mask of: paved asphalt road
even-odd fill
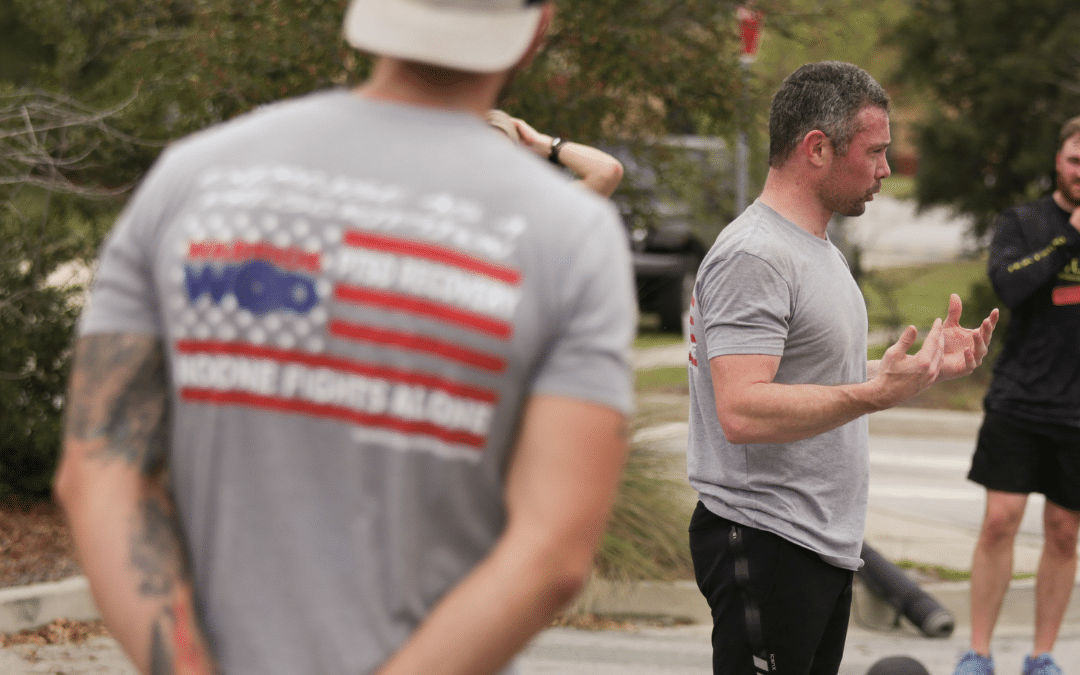
[[[567,629],[550,629],[542,633],[526,650],[521,660],[522,675],[710,675],[709,626],[697,625],[669,628],[643,628],[627,631],[582,631]],[[888,656],[904,655],[914,657],[927,668],[930,675],[950,675],[959,655],[966,649],[968,634],[959,630],[948,639],[928,639],[903,629],[872,631],[855,626],[849,633],[846,653],[838,675],[864,675],[872,664]],[[97,638],[84,644],[41,647],[18,646],[0,650],[0,673],[7,675],[137,675],[111,638]],[[999,630],[994,642],[995,656],[1000,674],[1018,674],[1026,650],[1030,649],[1030,631],[1021,629]],[[1074,625],[1066,627],[1059,639],[1056,655],[1068,674],[1080,672],[1080,631]]]
[[[675,628],[645,628],[630,632],[588,632],[559,629],[546,630],[526,652],[523,662],[524,675],[710,675],[709,626],[695,625]],[[908,656],[916,659],[927,668],[930,675],[950,675],[959,657],[967,648],[968,633],[960,631],[947,639],[929,639],[904,630],[874,631],[854,628],[849,632],[846,652],[838,675],[864,675],[873,664],[888,656]],[[1030,630],[998,631],[994,644],[997,672],[1006,675],[1019,675],[1024,655],[1030,648]],[[1055,654],[1067,674],[1080,672],[1080,631],[1069,626],[1062,634]]]
[[[976,535],[981,525],[985,500],[984,488],[965,479],[974,445],[974,439],[878,437],[871,437],[870,450],[871,472],[870,499],[871,509],[876,512],[902,513],[908,518],[918,518]],[[1037,552],[1042,542],[1042,512],[1045,501],[1042,495],[1031,495],[1018,538],[1019,547],[1015,563],[1016,572],[1033,573],[1037,566]],[[934,563],[958,569],[969,569],[972,550],[967,538],[954,548],[944,541],[934,553]],[[872,529],[868,534],[868,542],[874,544]],[[897,558],[910,556],[889,556]]]

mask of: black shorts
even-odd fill
[[[1080,511],[1080,429],[1068,426],[1030,422],[1004,413],[988,411],[984,417],[968,478],[990,489],[1003,492],[1027,494],[1034,492],[1044,494],[1049,501],[1068,510]]]
[[[711,609],[714,625],[712,636],[714,675],[757,675],[767,672],[836,675],[842,658],[849,621],[853,572],[826,563],[817,554],[768,532],[735,524],[712,513],[699,502],[691,520],[689,531],[691,551],[697,582]],[[760,613],[760,634],[765,654],[764,658],[756,657],[748,621],[744,588],[736,578],[735,566],[738,549],[731,544],[732,528],[738,528],[748,572],[749,597]]]

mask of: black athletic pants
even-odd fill
[[[714,624],[712,635],[714,675],[757,675],[762,672],[781,675],[836,675],[842,658],[850,613],[853,572],[826,563],[815,553],[768,532],[736,524],[712,513],[699,502],[689,528],[690,546],[698,586],[711,608]],[[736,565],[741,562],[744,573],[736,574]]]

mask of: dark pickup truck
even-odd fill
[[[698,266],[719,232],[734,216],[735,186],[734,165],[728,143],[718,136],[668,136],[656,141],[607,149],[622,162],[625,170],[623,182],[612,198],[619,208],[629,232],[640,312],[658,314],[661,330],[675,332],[683,331],[683,317],[688,308]]]

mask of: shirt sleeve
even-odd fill
[[[152,238],[162,216],[155,205],[152,173],[131,198],[101,249],[88,303],[80,319],[79,335],[101,333],[131,333],[161,335],[163,331],[154,284]]]
[[[1016,308],[1040,288],[1052,282],[1054,278],[1080,250],[1080,234],[1072,227],[1065,228],[1056,235],[1048,231],[1047,223],[1033,223],[1030,232],[1025,228],[1019,215],[1015,209],[1008,209],[999,216],[991,244],[988,265],[988,274],[995,291],[1004,303],[1011,308]],[[1033,218],[1047,218],[1044,212],[1036,211],[1029,216]],[[1031,236],[1039,232],[1049,232],[1043,236]]]
[[[613,210],[606,209],[580,241],[575,244],[560,295],[567,311],[560,330],[534,382],[533,391],[566,396],[591,401],[614,408],[625,414],[632,413],[633,403],[630,358],[630,344],[635,332],[638,318],[628,244],[624,231]]]
[[[756,255],[744,252],[736,252],[729,257],[718,260],[702,268],[699,274],[696,296],[700,309],[708,357],[738,354],[783,355],[791,317],[792,296],[790,285],[774,267]]]

